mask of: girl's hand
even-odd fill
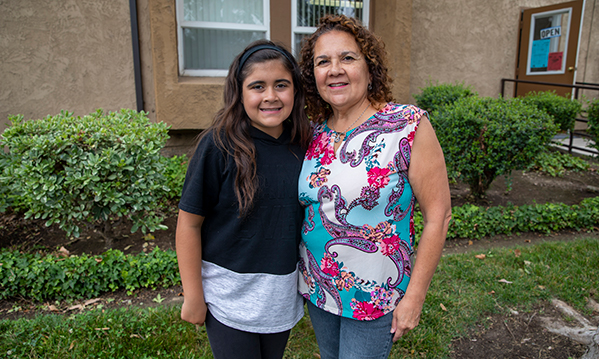
[[[394,333],[393,342],[395,342],[401,338],[405,334],[416,327],[418,325],[422,308],[422,303],[411,299],[405,295],[393,312],[393,317],[392,326],[390,332]]]
[[[195,324],[199,326],[203,326],[205,321],[207,311],[207,307],[204,301],[202,300],[198,302],[194,303],[194,301],[185,299],[181,311],[181,319],[190,323]]]

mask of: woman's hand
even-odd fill
[[[418,201],[423,218],[423,229],[416,252],[416,260],[409,283],[404,296],[394,311],[391,331],[394,335],[393,341],[398,340],[403,335],[417,326],[420,319],[423,304],[431,281],[442,253],[443,248],[451,215],[451,200],[443,152],[434,133],[434,129],[425,115],[421,120],[413,142],[409,172],[409,181],[412,186],[415,196]]]
[[[207,312],[207,307],[202,297],[200,300],[194,300],[191,298],[185,298],[182,306],[181,313],[181,319],[190,323],[195,324],[199,326],[203,326],[204,324]]]
[[[395,342],[401,338],[405,334],[416,327],[419,323],[423,303],[420,301],[414,300],[406,295],[399,303],[393,313],[393,317],[392,326],[390,332],[394,333],[393,342]]]

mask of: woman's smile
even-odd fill
[[[358,111],[357,107],[361,107],[367,96],[367,90],[370,80],[370,76],[365,58],[352,35],[341,31],[334,30],[320,36],[314,47],[314,72],[316,83],[319,93],[323,100],[330,104],[334,111]]]

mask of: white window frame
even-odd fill
[[[235,30],[265,32],[265,38],[270,40],[270,0],[262,0],[263,4],[263,12],[264,25],[244,24],[216,22],[192,21],[184,21],[184,0],[176,0],[177,33],[178,37],[178,54],[179,72],[180,76],[211,77],[224,77],[228,75],[228,70],[216,69],[185,69],[184,58],[183,28],[190,28],[215,29]]]
[[[300,34],[310,35],[316,31],[317,27],[298,26],[297,21],[297,5],[298,0],[292,0],[291,9],[292,7],[292,36],[291,41],[292,53],[296,55],[298,49],[295,48],[295,35]],[[370,0],[363,0],[362,3],[363,16],[362,23],[368,29],[370,16],[369,12],[370,8]],[[335,5],[337,6],[350,1],[346,0],[312,0],[309,2],[313,3],[317,2],[326,5]]]
[[[564,74],[565,72],[566,58],[569,44],[571,21],[572,23],[572,15],[573,9],[571,8],[567,8],[550,11],[539,13],[535,13],[531,15],[531,27],[529,37],[529,43],[527,63],[526,74],[527,76],[542,75],[549,75]],[[566,35],[564,36],[566,43],[563,51],[564,55],[562,62],[562,66],[560,70],[547,71],[541,72],[534,72],[530,71],[531,67],[532,57],[532,49],[535,29],[532,27],[535,26],[535,19],[538,17],[547,17],[552,15],[568,13],[568,22],[566,30]]]

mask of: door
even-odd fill
[[[544,82],[567,84],[574,84],[576,71],[579,35],[582,21],[582,13],[584,0],[577,0],[560,4],[523,10],[521,20],[521,27],[518,56],[515,78],[520,80]],[[515,96],[522,96],[531,91],[544,91],[553,90],[560,95],[567,96],[572,93],[572,89],[568,87],[563,87],[523,83],[516,83],[515,90]]]

